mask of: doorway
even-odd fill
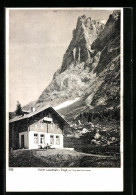
[[[21,135],[21,148],[24,148],[24,135]]]

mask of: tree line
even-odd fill
[[[112,119],[116,120],[120,120],[120,110],[119,108],[115,108],[111,110],[110,109],[101,111],[99,112],[90,112],[92,111],[80,113],[79,117],[80,119],[84,118],[88,121],[86,122],[91,122],[97,118],[99,121],[103,121],[106,117],[108,121],[112,120]]]

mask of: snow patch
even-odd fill
[[[100,21],[104,24],[106,24],[107,20],[102,20]]]
[[[68,106],[72,104],[80,99],[78,96],[76,99],[63,102],[63,103],[53,108],[56,110],[59,110],[60,109]]]

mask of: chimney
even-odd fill
[[[31,112],[34,112],[35,111],[35,107],[31,107]]]

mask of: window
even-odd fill
[[[45,141],[45,138],[43,134],[41,134],[40,137],[40,142],[42,145]]]
[[[34,134],[34,144],[37,144],[38,142],[38,134]]]
[[[36,128],[38,125],[36,121],[34,125]]]
[[[41,122],[41,129],[45,128],[44,127],[44,124],[41,120],[40,124]]]
[[[54,143],[54,136],[52,135],[50,135],[50,144],[53,145]]]
[[[53,130],[53,122],[51,122],[51,130]]]
[[[60,136],[56,136],[56,145],[60,145]]]

